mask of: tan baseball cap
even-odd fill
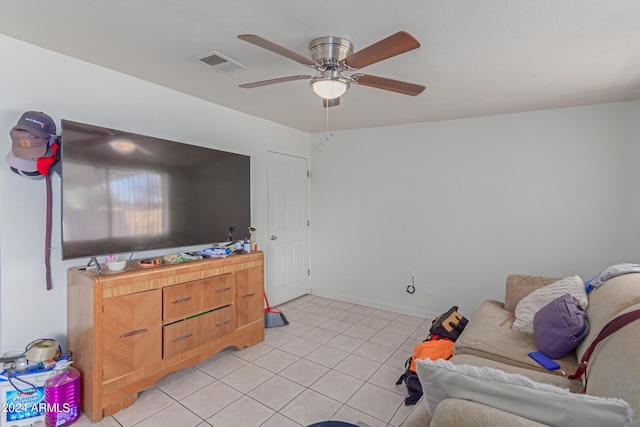
[[[54,120],[45,113],[36,111],[28,111],[23,113],[18,122],[11,130],[10,134],[12,141],[12,148],[13,154],[17,157],[34,159],[43,156],[46,152],[50,137],[56,133],[56,126]]]

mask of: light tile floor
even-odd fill
[[[307,295],[280,306],[290,325],[265,329],[265,341],[254,346],[240,350],[229,348],[200,364],[165,376],[154,386],[140,393],[134,405],[94,424],[84,416],[75,424],[79,427],[98,425],[109,427],[192,427],[299,427],[330,419],[355,423],[361,421],[372,427],[398,427],[414,407],[403,405],[407,386],[394,384],[404,371],[404,362],[411,356],[414,347],[426,337],[432,320],[314,296]]]

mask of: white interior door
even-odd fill
[[[308,159],[274,152],[267,152],[268,180],[268,239],[268,273],[267,293],[270,305],[274,306],[309,293],[309,234]]]

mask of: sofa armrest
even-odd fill
[[[506,426],[513,427],[544,427],[545,425],[495,408],[471,401],[452,398],[449,398],[444,400],[439,404],[434,412],[430,427],[459,427],[463,426],[484,427]]]
[[[524,275],[520,275],[512,274],[507,277],[505,293],[505,308],[507,311],[514,312],[519,301],[525,296],[535,290],[560,280],[560,279],[551,277]]]

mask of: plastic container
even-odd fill
[[[44,392],[45,408],[45,416],[44,418],[46,427],[61,427],[69,425],[76,421],[80,415],[80,374],[78,370],[70,366],[70,362],[63,360],[57,362],[54,373],[45,382]]]
[[[250,235],[249,239],[250,245],[252,251],[256,251],[257,249],[256,233],[256,229],[254,227],[250,227],[249,230]]]
[[[13,381],[23,390],[28,390],[28,393],[20,393],[8,380],[0,379],[0,405],[3,409],[0,412],[0,427],[30,427],[34,425],[40,425],[44,420],[45,407],[44,394],[44,383],[51,376],[53,371],[38,372],[36,368],[17,375],[19,379]],[[22,381],[26,381],[34,387],[32,387]],[[8,374],[3,370],[2,375]]]

